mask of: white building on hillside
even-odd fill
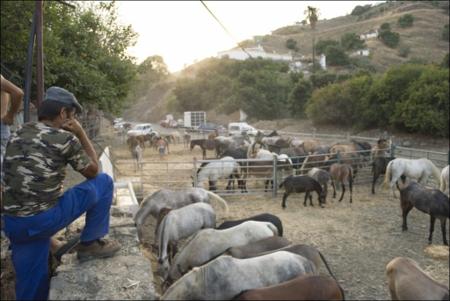
[[[378,36],[378,30],[376,29],[374,30],[370,30],[370,31],[360,35],[360,39],[363,40],[371,39],[373,38],[377,38]]]
[[[286,54],[279,54],[274,52],[272,53],[266,52],[261,45],[259,45],[255,47],[244,48],[246,52],[245,52],[240,48],[236,48],[225,51],[219,52],[217,56],[218,58],[222,58],[227,56],[232,59],[241,60],[245,60],[249,58],[249,53],[251,57],[256,58],[260,57],[266,59],[278,60],[287,61],[292,61],[292,53]]]
[[[350,54],[350,56],[369,56],[370,54],[370,50],[368,49],[362,49],[358,50]]]

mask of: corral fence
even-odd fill
[[[308,161],[313,163],[304,162],[308,156],[291,157],[293,168],[287,168],[287,164],[279,161],[275,156],[273,160],[247,159],[235,159],[239,163],[246,190],[245,194],[277,196],[280,183],[288,176],[292,174],[306,174],[312,167],[326,167],[336,162],[350,164],[358,171],[353,184],[372,184],[372,165],[373,159],[369,151],[359,151],[334,154],[334,159],[313,160],[315,156],[310,154]],[[191,187],[200,187],[209,188],[208,180],[199,181],[197,173],[200,166],[213,162],[217,162],[217,159],[205,160],[194,160],[187,161],[159,161],[143,160],[141,169],[136,169],[135,175],[141,184],[142,190],[151,191],[163,188],[176,189]],[[384,150],[387,156],[399,158],[428,158],[440,169],[449,163],[449,153],[395,146],[391,136],[389,148]],[[379,139],[375,138],[347,135],[336,135],[312,133],[297,133],[278,131],[279,134],[303,139],[317,139],[328,143],[343,142],[355,139],[375,143]],[[237,195],[242,194],[242,187],[238,184],[236,179],[229,183],[229,179],[219,179],[216,192],[220,195]],[[207,136],[207,132],[194,133],[193,137],[200,137]],[[438,179],[432,179],[435,188]],[[384,178],[383,176],[377,181],[378,185]],[[135,164],[130,158],[129,164]],[[330,154],[316,156],[330,156]]]

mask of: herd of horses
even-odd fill
[[[177,191],[162,189],[144,199],[135,218],[138,233],[141,238],[146,217],[151,216],[157,221],[155,229],[155,242],[158,252],[158,273],[164,281],[162,300],[184,299],[257,300],[310,300],[314,299],[344,300],[344,291],[332,272],[322,253],[312,246],[295,244],[283,237],[282,221],[273,214],[266,213],[240,220],[227,221],[220,225],[216,225],[216,214],[210,202],[220,202],[227,213],[228,209],[226,201],[214,192],[218,190],[217,184],[220,179],[228,181],[226,189],[233,189],[235,179],[241,192],[247,192],[246,181],[253,176],[265,180],[265,190],[273,183],[274,161],[276,172],[281,172],[282,180],[278,187],[284,189],[281,205],[285,209],[288,196],[292,193],[305,193],[304,206],[309,202],[313,207],[312,193],[317,192],[319,206],[326,204],[329,182],[333,188],[333,198],[336,197],[336,184],[340,183],[342,192],[338,202],[343,199],[348,184],[352,203],[352,186],[358,170],[367,165],[372,167],[372,183],[371,192],[375,194],[375,183],[380,176],[384,174],[384,186],[391,188],[395,198],[395,189],[399,190],[403,221],[402,230],[407,231],[407,216],[413,207],[431,216],[428,243],[432,243],[435,220],[439,218],[444,245],[448,245],[446,234],[446,221],[449,217],[448,177],[448,166],[441,171],[428,159],[415,159],[393,158],[388,155],[389,145],[387,139],[380,139],[375,146],[363,141],[354,141],[325,145],[313,139],[307,140],[281,137],[275,131],[268,135],[223,137],[211,134],[207,139],[190,139],[190,150],[197,146],[201,148],[205,160],[207,150],[214,150],[217,158],[202,163],[196,171],[193,181],[195,187]],[[393,300],[405,300],[411,297],[422,299],[448,299],[449,289],[428,276],[412,259],[400,257],[392,260],[386,267],[389,291]],[[440,184],[434,189],[425,187],[431,176]],[[330,276],[318,276],[318,268],[323,263]],[[179,251],[176,244],[183,239],[187,239]],[[209,186],[207,190],[202,187],[207,180]]]

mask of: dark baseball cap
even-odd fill
[[[77,100],[73,93],[70,92],[63,88],[55,86],[51,86],[53,87],[48,88],[45,95],[44,102],[47,101],[54,101],[62,103],[69,105],[71,105],[76,109],[76,113],[80,114],[81,113],[83,109],[79,102]]]

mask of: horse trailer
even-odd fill
[[[206,112],[204,111],[186,111],[188,112],[184,112],[184,124],[183,122],[184,127],[189,128],[197,129],[200,125],[205,123],[206,121]]]

